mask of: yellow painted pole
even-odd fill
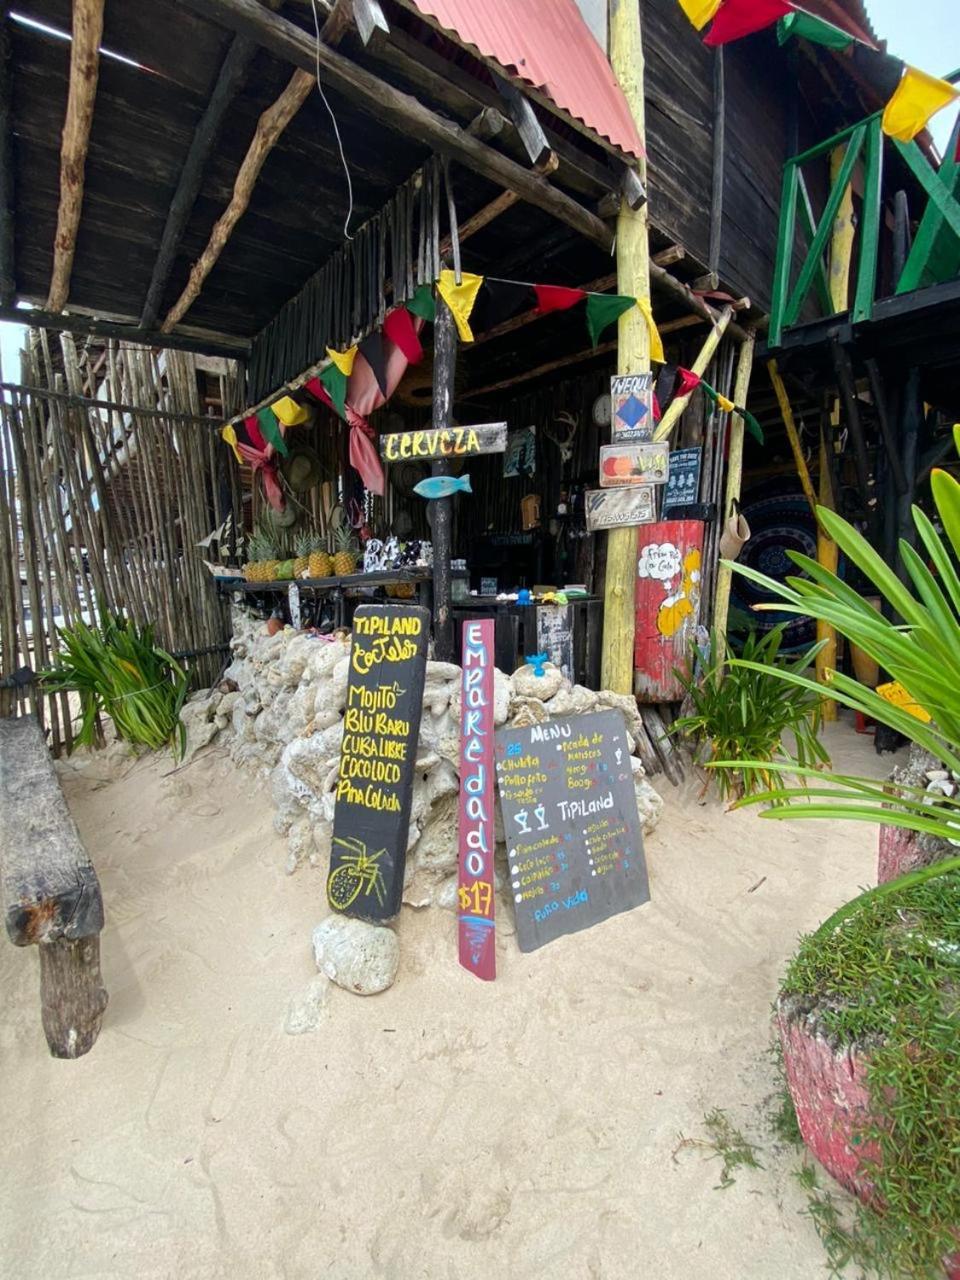
[[[728,306],[723,309],[691,367],[690,371],[701,377],[706,371],[733,316],[733,309]],[[686,395],[674,397],[663,416],[653,436],[654,442],[666,439],[687,407],[693,392]]]
[[[788,393],[778,370],[777,362],[771,358],[767,364],[769,374],[778,402],[787,433],[801,485],[815,520],[817,520],[817,496],[803,452]]]
[[[636,526],[608,531],[606,563],[601,687],[625,694],[633,693],[636,567],[638,534]],[[645,139],[644,65],[638,0],[610,0],[610,60],[633,115],[641,141]],[[633,211],[624,199],[618,216],[616,241],[618,293],[650,300],[647,205]],[[643,372],[650,369],[650,342],[645,318],[636,306],[618,319],[618,372],[623,373]],[[637,174],[646,186],[646,160],[641,158]]]
[[[741,495],[743,466],[744,424],[741,415],[732,415],[730,419],[730,435],[727,477],[721,529],[733,514]],[[721,655],[725,649],[732,578],[732,571],[721,562],[718,568],[713,624]],[[733,397],[735,405],[746,408],[752,371],[756,336],[751,332],[740,348]]]

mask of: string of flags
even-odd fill
[[[694,27],[700,32],[710,24],[702,43],[708,46],[718,47],[776,24],[778,41],[782,45],[792,38],[801,38],[838,52],[854,49],[855,60],[865,57],[884,60],[888,65],[892,91],[883,114],[882,127],[887,135],[905,143],[916,137],[939,111],[960,99],[960,89],[948,81],[930,75],[885,53],[833,24],[804,10],[790,0],[677,0]]]

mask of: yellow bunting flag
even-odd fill
[[[661,337],[654,318],[650,301],[645,298],[637,298],[637,305],[644,316],[648,328],[650,348],[650,359],[658,363],[665,363],[665,355]]]
[[[243,459],[238,447],[238,438],[235,430],[232,425],[225,425],[221,431],[221,437],[232,449],[238,463],[243,466]]]
[[[719,409],[725,412],[730,413],[734,412],[735,408],[733,401],[732,401],[718,392],[716,398]]]
[[[346,352],[338,352],[328,347],[326,348],[328,356],[345,377],[349,378],[352,373],[354,363],[358,349],[357,345],[353,345]]]
[[[483,282],[483,276],[465,272],[461,273],[461,283],[456,285],[455,274],[452,270],[443,270],[437,283],[438,291],[449,307],[453,315],[462,342],[470,342],[474,340],[469,321],[480,288]]]
[[[929,75],[908,65],[896,90],[885,108],[882,121],[883,131],[889,136],[905,143],[910,141],[924,129],[933,115],[960,97],[960,89],[946,81]]]
[[[307,420],[309,414],[307,409],[288,396],[283,396],[271,405],[272,409],[280,423],[287,427],[297,426]]]
[[[687,17],[697,30],[701,30],[716,14],[720,7],[721,0],[679,0],[681,6]]]

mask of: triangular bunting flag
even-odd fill
[[[266,451],[266,441],[260,430],[256,415],[251,414],[244,418],[244,426],[250,445],[261,453]]]
[[[238,464],[243,465],[243,459],[238,446],[238,438],[235,430],[232,425],[225,425],[221,431],[221,438],[231,447]]]
[[[772,24],[780,18],[792,12],[795,7],[787,0],[723,0],[704,42],[707,46],[716,47],[747,36]]]
[[[761,445],[765,444],[765,437],[762,429],[756,417],[749,411],[745,409],[737,408],[734,411],[741,416],[747,429],[751,434]]]
[[[778,23],[778,44],[783,45],[791,38],[800,38],[833,50],[843,51],[853,43],[855,38],[847,32],[808,13],[796,11],[780,19]]]
[[[346,417],[346,403],[347,377],[336,363],[331,363],[320,374],[319,380],[334,408],[342,419]]]
[[[661,337],[654,318],[651,304],[648,298],[638,298],[635,303],[641,311],[646,321],[649,336],[650,354],[651,361],[661,364],[665,363],[665,354]]]
[[[736,410],[734,403],[724,395],[717,393],[716,402],[720,410],[727,413],[732,413]]]
[[[418,287],[413,296],[404,304],[409,311],[429,323],[435,323],[435,302],[432,285],[423,284]]]
[[[387,391],[386,353],[382,334],[375,330],[362,340],[359,346],[360,353],[370,366],[382,395],[386,397]]]
[[[288,453],[288,449],[283,437],[276,415],[269,406],[258,411],[256,415],[258,424],[262,433],[263,438],[285,457]]]
[[[701,378],[691,370],[679,367],[676,372],[676,380],[674,388],[674,397],[684,397],[690,395],[701,383]]]
[[[483,333],[525,311],[533,308],[536,304],[536,296],[531,286],[522,283],[498,280],[485,277],[483,286],[479,292],[471,319],[471,326],[476,333]]]
[[[687,17],[697,30],[701,30],[715,15],[720,6],[721,0],[679,0],[681,6]]]
[[[932,116],[960,97],[960,89],[946,81],[936,78],[908,65],[894,94],[888,103],[884,112],[882,122],[883,131],[889,136],[905,143],[910,141],[925,128]]]
[[[636,304],[635,298],[622,295],[608,295],[591,293],[587,295],[586,310],[587,327],[593,347],[597,346],[601,335],[607,327],[617,321],[619,317]]]
[[[443,270],[437,283],[437,289],[452,312],[461,341],[473,342],[473,334],[469,321],[480,288],[483,282],[482,276],[466,272],[461,272],[461,283],[457,285],[455,274],[452,270]]]
[[[587,295],[583,290],[569,287],[535,284],[533,287],[535,292],[538,310],[544,314],[568,309],[585,299]]]
[[[344,352],[338,352],[328,347],[326,349],[327,354],[330,359],[344,375],[348,379],[351,374],[358,349],[357,345],[354,344]]]
[[[280,422],[287,427],[293,427],[301,424],[308,419],[308,411],[289,396],[283,396],[271,405],[274,413]]]
[[[386,314],[383,327],[384,335],[400,349],[410,364],[418,364],[423,356],[423,350],[410,312],[404,307],[397,307]]]

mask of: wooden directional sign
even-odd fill
[[[495,832],[493,687],[494,683],[494,619],[468,620],[463,623],[462,640],[461,731],[460,757],[458,919],[460,964],[483,980],[495,979],[494,868]]]
[[[420,430],[386,434],[380,437],[380,450],[382,458],[389,463],[412,460],[449,458],[456,459],[505,451],[507,442],[507,423],[501,423],[456,427],[442,429],[428,428]]]
[[[416,754],[422,706],[430,615],[426,608],[364,604],[355,610],[340,762],[336,784],[333,835],[327,893],[332,909],[372,922],[389,920],[399,912],[402,894]]]
[[[615,443],[600,449],[600,484],[602,488],[663,484],[667,481],[669,466],[669,446],[665,443],[643,443],[639,444]]]
[[[587,491],[585,495],[585,509],[587,528],[590,532],[606,529],[652,523],[656,518],[655,490],[653,486],[630,486],[622,488],[616,488]]]
[[[611,439],[615,442],[627,441],[638,442],[651,441],[655,428],[653,413],[653,378],[651,372],[618,375],[611,378]]]
[[[518,946],[527,953],[560,936],[578,931],[649,900],[648,882],[630,756],[621,712],[612,710],[557,719],[522,728],[503,728],[496,733],[496,773],[500,793],[508,861],[509,891],[515,906]]]

